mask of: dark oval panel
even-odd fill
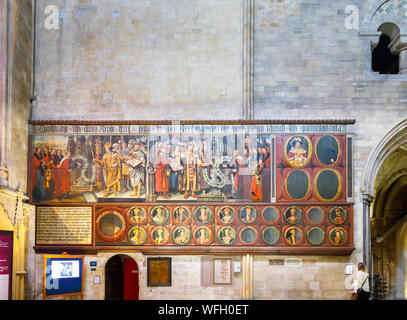
[[[121,219],[117,216],[114,214],[105,214],[100,220],[99,225],[99,229],[102,234],[106,237],[110,238],[114,238],[117,229],[123,229],[123,225]]]
[[[307,175],[304,171],[300,170],[294,170],[288,175],[286,183],[287,191],[290,196],[294,199],[299,200],[303,199],[307,194],[309,189],[309,180]]]
[[[316,149],[316,154],[319,161],[321,163],[325,165],[331,165],[335,164],[338,159],[339,155],[339,146],[337,141],[334,137],[327,135],[329,136],[324,136],[320,138],[317,144]]]
[[[268,227],[266,227],[262,232],[262,239],[266,244],[273,245],[277,243],[279,241],[280,237],[280,232],[276,227],[272,226]]]
[[[242,241],[249,244],[249,243],[253,243],[256,240],[257,236],[256,231],[251,228],[246,228],[241,231],[241,237]]]
[[[307,233],[307,239],[309,243],[313,245],[317,245],[321,244],[324,240],[325,237],[324,234],[323,230],[317,227],[313,227],[315,228],[311,228]]]
[[[270,223],[274,223],[279,217],[279,213],[276,209],[272,207],[267,207],[269,208],[264,209],[263,213],[263,217],[266,222]]]
[[[338,175],[333,171],[331,170],[323,170],[319,175],[317,179],[316,185],[317,189],[318,192],[321,197],[326,200],[330,200],[334,199],[338,192],[339,188],[339,183],[340,183]]]
[[[315,223],[316,224],[321,223],[321,222],[323,218],[323,213],[321,209],[317,208],[311,208],[308,213],[308,219],[309,219],[311,223]]]

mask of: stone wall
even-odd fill
[[[51,3],[59,8],[59,30],[48,30],[45,26],[47,1],[39,0],[37,4],[36,75],[36,90],[37,102],[33,112],[33,120],[50,119],[120,120],[127,119],[213,119],[226,118],[237,119],[241,117],[242,94],[242,1],[228,0],[207,1],[187,0],[134,0],[130,1],[100,0],[70,1],[58,0]]]
[[[28,132],[27,122],[30,116],[31,109],[30,99],[32,91],[33,37],[33,9],[31,0],[24,0],[20,1],[8,1],[8,25],[4,26],[7,32],[8,38],[8,42],[3,51],[6,55],[7,66],[7,70],[0,70],[5,72],[7,84],[5,98],[5,106],[0,109],[2,118],[0,121],[0,125],[4,128],[2,140],[3,150],[0,161],[8,170],[8,177],[3,181],[3,185],[13,190],[19,189],[26,192],[27,180]]]

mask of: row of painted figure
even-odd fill
[[[310,227],[305,230],[301,227],[292,226],[281,230],[275,226],[265,226],[258,231],[256,227],[246,226],[237,231],[231,226],[223,226],[218,228],[214,233],[213,228],[206,226],[201,226],[197,227],[192,230],[187,226],[176,226],[171,230],[162,226],[156,226],[148,230],[141,226],[132,226],[127,233],[127,241],[134,245],[169,245],[171,239],[173,244],[181,246],[186,245],[251,245],[255,244],[262,245],[321,245],[325,243],[338,246],[343,245],[348,241],[348,231],[342,227],[335,227],[328,229],[328,243],[325,235],[327,229],[317,226]],[[125,231],[124,229],[119,229],[113,234],[106,234],[102,226],[98,225],[98,233],[102,240],[106,240],[108,245],[109,240],[116,240],[123,236]],[[259,244],[259,233],[262,242]],[[213,237],[216,232],[216,240]],[[280,234],[283,234],[283,242]],[[304,243],[304,232],[306,241]]]
[[[172,217],[172,223],[182,224],[194,222],[200,225],[205,225],[213,222],[213,212],[210,207],[202,205],[194,208],[193,213],[194,220],[191,220],[191,214],[189,209],[183,206],[177,207],[173,210]],[[162,225],[170,221],[170,210],[164,206],[155,206],[150,209],[149,213],[151,222],[157,225]],[[334,225],[342,225],[348,220],[348,212],[344,207],[338,206],[328,208],[328,221]],[[289,206],[283,210],[283,219],[286,223],[294,225],[300,223],[303,219],[304,214],[302,209],[297,206]],[[256,222],[259,214],[257,208],[250,206],[244,206],[239,209],[237,216],[240,222],[244,224],[252,224]],[[142,224],[147,222],[147,217],[146,208],[136,206],[128,209],[126,214],[131,224]],[[236,213],[234,208],[229,206],[223,206],[217,210],[216,214],[219,222],[225,224],[230,224],[236,221],[235,217]],[[267,207],[262,210],[261,215],[263,221],[267,223],[274,223],[279,220],[280,213],[277,207]],[[312,224],[318,224],[322,222],[324,216],[323,211],[320,207],[310,207],[306,209],[308,221]]]
[[[89,136],[49,137],[35,136],[33,142],[34,152],[32,160],[32,198],[34,202],[48,201],[103,202],[110,200],[136,199],[140,201],[225,201],[237,199],[249,201],[270,201],[271,165],[271,155],[270,136],[257,135],[253,137],[237,136],[216,136],[210,137],[188,136],[179,138],[138,136]]]

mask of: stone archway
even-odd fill
[[[104,267],[105,275],[105,300],[139,300],[139,268],[135,259],[125,254],[117,254],[110,257],[106,262]]]
[[[385,281],[393,295],[393,298],[400,297],[400,286],[398,282],[403,282],[404,276],[399,269],[404,266],[403,253],[400,252],[402,245],[402,238],[401,228],[407,220],[405,216],[407,204],[407,160],[407,118],[387,132],[372,151],[366,164],[363,174],[361,191],[363,195],[364,249],[364,260],[368,266],[371,277],[371,287],[376,289]],[[391,248],[395,248],[393,252]]]

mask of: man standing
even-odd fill
[[[108,142],[104,145],[106,153],[103,156],[101,160],[95,159],[92,161],[99,163],[103,166],[104,170],[104,175],[105,179],[106,189],[104,197],[108,197],[110,193],[111,188],[113,187],[113,191],[115,196],[117,195],[117,192],[120,181],[120,157],[118,153],[112,152],[111,148],[111,144],[112,143]]]

